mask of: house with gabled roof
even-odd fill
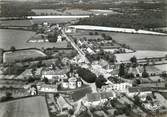
[[[71,104],[69,103],[68,102],[65,98],[60,95],[57,99],[57,103],[59,107],[61,112],[65,110],[72,109],[73,108]]]
[[[96,106],[100,104],[102,104],[110,99],[112,99],[116,97],[115,93],[113,92],[104,92],[100,93],[91,93],[86,95],[86,100],[84,104],[87,106]]]
[[[53,80],[54,78],[61,79],[67,78],[67,75],[66,74],[71,70],[67,68],[63,68],[65,69],[55,69],[57,70],[49,69],[43,69],[41,73],[43,79],[44,78],[48,78],[49,80]]]
[[[136,95],[140,95],[141,96],[151,94],[153,90],[153,88],[147,87],[130,87],[127,94],[129,97],[132,97]]]

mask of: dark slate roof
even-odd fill
[[[110,97],[113,97],[113,93],[111,92],[104,92],[100,93],[95,93],[87,94],[87,96],[88,102],[99,101],[102,99],[106,99]]]
[[[101,94],[100,92],[101,98],[102,99],[106,99],[110,97],[113,97],[113,93],[111,92],[102,92]]]
[[[150,83],[143,83],[138,86],[141,87],[146,87],[155,88],[153,87],[158,88],[165,88],[165,82],[159,82],[161,83],[156,82],[158,83],[152,82]]]
[[[139,92],[137,91],[144,92],[151,91],[153,90],[149,87],[130,87],[129,90],[129,92],[133,93],[134,92]]]
[[[99,93],[90,93],[92,94],[87,94],[87,96],[88,102],[99,101],[100,100],[100,96]]]

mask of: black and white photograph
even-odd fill
[[[167,0],[0,0],[0,117],[167,117]]]

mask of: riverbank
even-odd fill
[[[117,32],[127,33],[136,34],[143,34],[154,35],[167,36],[167,34],[166,33],[162,33],[150,31],[144,30],[137,30],[128,28],[124,28],[110,27],[97,26],[85,25],[73,25],[68,27],[71,28],[83,30],[87,30],[102,31]]]

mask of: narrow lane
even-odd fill
[[[85,63],[90,63],[88,59],[85,57],[85,53],[76,45],[72,38],[66,35],[64,31],[65,30],[61,30],[62,34],[67,40],[68,41],[69,41],[74,48],[76,51],[77,49],[77,51],[82,59],[84,59]]]

